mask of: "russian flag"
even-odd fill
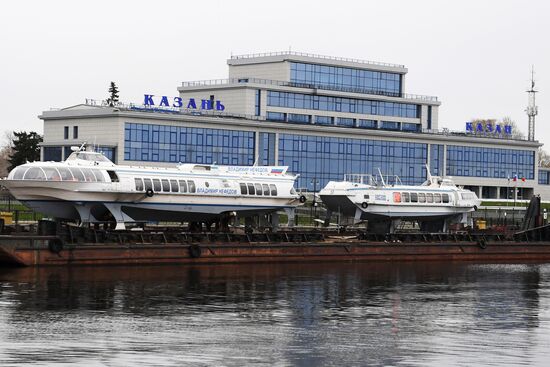
[[[272,168],[271,170],[271,174],[282,174],[283,170],[282,168]]]

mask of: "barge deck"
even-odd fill
[[[219,233],[188,233],[171,230],[125,231],[99,231],[77,227],[67,226],[53,234],[18,233],[0,236],[0,264],[22,266],[165,264],[248,263],[312,261],[424,261],[428,260],[459,261],[550,261],[550,226],[541,227],[507,236],[499,234],[442,234],[414,233],[386,236],[380,236],[357,233],[342,234],[317,231],[283,231],[275,233],[247,234]]]

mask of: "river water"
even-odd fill
[[[64,365],[71,363],[89,366],[168,365],[282,365],[312,366],[377,365],[465,366],[478,365],[550,365],[550,264],[408,263],[343,263],[120,267],[97,267],[0,269],[0,365]]]

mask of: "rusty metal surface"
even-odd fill
[[[487,242],[481,246],[479,242],[392,243],[377,242],[349,241],[296,243],[269,243],[244,244],[238,243],[186,244],[175,243],[161,244],[66,244],[59,253],[53,253],[48,247],[46,240],[33,240],[13,239],[0,241],[0,262],[29,266],[58,265],[111,265],[134,264],[178,264],[278,262],[307,261],[417,261],[434,260],[457,261],[504,261],[527,260],[550,261],[550,242]],[[200,256],[194,257],[192,246],[200,248]]]

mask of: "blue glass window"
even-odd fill
[[[298,123],[302,123],[306,124],[310,122],[310,117],[309,115],[297,114],[288,114],[288,122]]]
[[[350,127],[354,127],[355,125],[355,119],[351,118],[338,118],[338,120],[337,125],[342,126]]]
[[[60,146],[57,146],[53,147],[44,147],[43,150],[43,160],[46,161],[54,161],[58,162],[62,160],[62,147]]]
[[[399,122],[387,121],[382,121],[381,124],[380,128],[382,129],[391,130],[399,130],[400,128],[400,124]]]
[[[286,134],[279,134],[279,159],[278,164],[289,166],[292,172],[300,174],[297,185],[299,187],[309,187],[311,182],[314,178],[319,180],[319,187],[323,187],[330,180],[341,180],[346,173],[365,173],[378,174],[378,167],[384,174],[400,176],[403,182],[409,184],[420,184],[425,180],[426,176],[425,166],[427,158],[427,144],[361,139],[339,138],[332,137]]]
[[[256,90],[255,93],[255,114],[256,116],[260,116],[261,110],[261,92],[260,90]]]
[[[419,118],[419,109],[418,105],[414,104],[357,99],[323,96],[305,94],[288,92],[268,91],[267,106],[327,111],[390,116],[414,118]]]
[[[359,119],[358,122],[358,127],[363,128],[377,128],[377,121],[375,120],[363,119]]]
[[[402,125],[401,129],[404,131],[407,131],[418,132],[421,130],[421,126],[420,124],[410,123],[404,123],[400,124]]]
[[[518,178],[534,179],[534,151],[466,146],[459,146],[449,145],[447,148],[447,175],[454,176],[464,176],[502,178],[513,178],[516,174]]]
[[[149,124],[125,123],[125,135],[124,156],[125,160],[141,161],[195,163],[252,165],[254,161],[254,132],[233,130],[198,128]],[[113,148],[112,156],[116,152]]]
[[[444,145],[436,144],[432,144],[430,147],[430,170],[432,175],[437,176],[443,176],[444,151]],[[468,176],[468,174],[465,175]]]
[[[333,66],[314,64],[291,62],[291,74],[290,81],[297,86],[314,87],[323,87],[331,89],[392,96],[400,96],[401,92],[401,75],[397,73],[375,71],[351,68]]]
[[[329,116],[315,116],[315,123],[321,125],[333,125],[333,117]]]
[[[542,185],[550,185],[550,171],[539,169],[539,176],[538,183]]]
[[[276,165],[275,158],[275,143],[276,145],[275,137],[275,133],[265,133],[261,132],[259,136],[259,144],[258,148],[260,156],[260,165]]]
[[[284,113],[276,112],[272,112],[268,111],[266,115],[267,120],[274,121],[286,121],[286,117]]]

